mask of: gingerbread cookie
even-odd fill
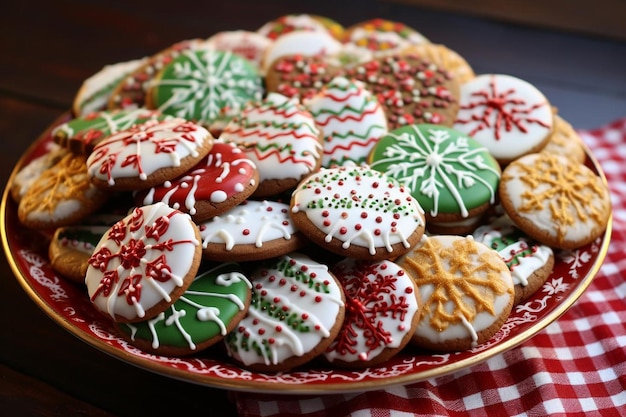
[[[505,215],[477,228],[473,234],[475,240],[484,244],[498,252],[511,272],[515,290],[514,305],[524,301],[537,291],[544,283],[552,271],[554,264],[554,252],[549,246],[543,245],[531,239],[519,230],[512,222],[509,217]]]
[[[553,114],[551,105],[541,91],[529,83],[516,77],[503,74],[483,74],[461,85],[460,107],[453,127],[470,136],[487,148],[490,152],[502,165],[526,154],[540,151],[548,141],[553,128]]]
[[[421,44],[412,45],[400,51],[400,54],[405,53],[414,54],[421,57],[426,60],[431,62],[440,68],[447,70],[460,85],[475,78],[475,74],[473,69],[467,61],[460,54],[446,46],[441,44],[427,43],[419,43]]]
[[[417,346],[438,351],[454,351],[467,350],[485,342],[497,332],[506,320],[512,309],[514,296],[513,283],[509,269],[497,253],[483,244],[475,241],[471,237],[449,236],[430,236],[410,252],[397,260],[398,265],[406,270],[414,279],[422,299],[423,309],[420,320],[412,339]]]
[[[343,256],[374,261],[396,257],[410,250],[421,238],[425,226],[424,213],[416,199],[411,196],[408,189],[386,174],[366,167],[345,166],[328,169],[322,169],[303,180],[292,194],[291,211],[293,221],[300,230],[315,243],[333,252]]]
[[[53,229],[72,224],[93,213],[101,207],[107,200],[109,194],[94,186],[90,181],[84,156],[67,153],[56,163],[42,172],[32,183],[19,200],[17,215],[21,223],[27,227],[35,229]]]
[[[258,173],[254,164],[241,150],[232,144],[227,144],[220,141],[215,141],[211,150],[197,165],[182,176],[152,188],[139,191],[134,194],[138,205],[148,205],[158,201],[163,202],[176,209],[190,214],[195,222],[200,222],[222,213],[243,201],[253,193],[258,186]]]
[[[301,179],[318,169],[322,160],[322,134],[310,112],[300,105],[297,99],[291,99],[276,93],[270,93],[263,101],[249,105],[225,127],[220,139],[226,142],[238,145],[254,163],[259,171],[260,183],[254,195],[258,197],[264,197],[278,194],[293,189]]]
[[[396,264],[387,260],[377,262],[361,261],[345,258],[330,269],[342,286],[346,299],[346,315],[339,335],[324,353],[324,358],[334,365],[343,367],[360,368],[375,366],[388,360],[405,347],[410,341],[420,316],[421,307],[417,290],[412,278]]]
[[[339,53],[342,48],[342,43],[326,32],[314,31],[295,31],[281,36],[267,49],[262,61],[262,67],[265,72],[278,59],[285,56],[299,55],[304,56],[331,56]]]
[[[611,212],[610,194],[606,183],[586,166],[563,157],[542,152],[527,155],[516,160],[507,166],[503,172],[499,189],[501,203],[504,210],[518,227],[532,238],[553,248],[572,249],[588,244],[600,236],[606,228]]]
[[[45,171],[54,165],[69,153],[66,149],[54,143],[51,143],[45,153],[33,159],[19,170],[12,179],[10,187],[10,192],[11,196],[15,202],[19,202],[26,192],[41,175]]]
[[[60,145],[69,149],[73,152],[79,154],[89,155],[97,144],[104,139],[113,134],[139,124],[152,120],[163,120],[167,116],[163,116],[157,111],[140,108],[139,109],[95,112],[78,117],[62,124],[53,129],[52,134],[53,140]]]
[[[210,260],[222,261],[224,260],[245,261],[261,260],[284,255],[301,248],[307,242],[302,235],[294,225],[289,214],[289,206],[283,203],[266,200],[262,201],[248,200],[234,207],[222,215],[216,216],[205,222],[201,222],[199,226],[203,249],[203,258]]]
[[[554,128],[549,140],[542,150],[542,151],[567,157],[579,163],[584,163],[586,156],[585,146],[583,140],[572,126],[572,125],[557,114],[554,114]]]
[[[208,49],[186,50],[165,66],[156,78],[151,84],[146,101],[147,107],[157,109],[164,113],[197,122],[213,130],[219,130],[234,116],[240,113],[248,102],[261,100],[263,92],[262,79],[257,69],[246,59],[230,52],[225,52]]]
[[[185,173],[202,159],[210,150],[213,145],[213,137],[204,127],[177,117],[161,121],[152,120],[129,128],[109,136],[97,145],[87,159],[88,171],[92,181],[98,187],[111,190],[133,190],[151,187],[176,178]]]
[[[486,149],[471,138],[462,133],[448,127],[428,124],[420,124],[399,128],[382,137],[372,150],[369,161],[372,168],[385,173],[406,186],[426,212],[427,225],[430,232],[464,234],[471,232],[481,217],[496,201],[500,172],[499,165]]]
[[[343,165],[347,160],[359,164],[364,163],[371,150],[376,143],[387,131],[386,115],[377,99],[359,81],[350,81],[344,77],[336,77],[321,90],[321,91],[309,100],[305,102],[305,106],[310,110],[317,124],[322,131],[324,139],[324,155],[322,161],[322,166],[329,167],[336,165]]]
[[[332,19],[323,16],[307,14],[287,14],[266,23],[257,30],[258,33],[270,39],[274,40],[288,33],[296,31],[312,31],[329,33],[337,39],[342,39],[344,29],[342,25]]]
[[[346,77],[352,77],[365,83],[372,93],[376,95],[387,114],[389,129],[392,130],[405,125],[424,123],[439,124],[451,126],[454,122],[458,109],[459,85],[453,77],[451,73],[413,53],[405,52],[379,58],[346,70]]]
[[[324,352],[339,332],[345,313],[345,304],[343,292],[326,265],[320,264],[301,254],[294,253],[276,259],[256,269],[250,276],[253,286],[252,302],[247,315],[240,323],[238,327],[226,336],[226,345],[228,353],[233,360],[251,370],[265,372],[275,372],[284,371],[302,365]]]
[[[228,332],[232,331],[246,314],[251,298],[251,284],[242,272],[239,264],[225,263],[210,268],[198,274],[185,293],[172,305],[152,319],[134,323],[118,323],[120,334],[132,344],[147,352],[170,356],[181,356],[199,352],[222,340]]]
[[[338,67],[334,67],[323,57],[317,56],[292,55],[281,57],[274,61],[266,71],[266,88],[268,92],[275,92],[290,98],[294,97],[304,101],[314,96],[326,84],[333,79],[334,76],[340,72]]]
[[[229,31],[219,32],[208,38],[207,43],[208,48],[226,52],[231,52],[245,58],[249,61],[254,64],[257,69],[261,70],[262,60],[267,50],[273,45],[273,40],[259,33],[241,30]]]
[[[360,48],[368,50],[373,52],[375,56],[381,56],[396,53],[409,46],[429,42],[423,35],[416,30],[402,23],[379,18],[375,18],[351,26],[346,29],[344,39],[344,43],[353,44]]]
[[[151,205],[135,208],[131,213],[110,228],[97,245],[89,261],[85,281],[90,299],[98,311],[118,322],[137,322],[155,317],[178,299],[187,289],[193,281],[200,266],[201,254],[200,238],[197,226],[193,223],[188,215],[171,208],[162,202]]]

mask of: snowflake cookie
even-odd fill
[[[419,318],[421,306],[418,301],[418,292],[412,278],[396,264],[388,260],[373,262],[345,258],[330,269],[342,286],[346,299],[346,314],[342,328],[336,339],[324,353],[324,358],[333,364],[338,366],[363,368],[380,364],[389,359],[406,346],[410,341]]]
[[[185,292],[178,300],[152,319],[134,323],[118,323],[117,327],[124,338],[134,345],[147,352],[164,355],[181,356],[201,351],[222,340],[228,332],[234,329],[245,315],[250,305],[252,284],[241,271],[241,267],[233,263],[223,263],[199,273]]]
[[[425,223],[423,210],[416,199],[412,197],[408,189],[386,174],[366,167],[346,166],[334,168],[323,169],[311,175],[301,182],[293,193],[291,201],[291,212],[294,223],[306,236],[319,245],[343,256],[369,260],[380,260],[398,256],[406,252],[419,241],[424,231]]]
[[[499,165],[486,149],[468,136],[454,129],[442,126],[427,124],[420,124],[399,128],[382,137],[371,152],[369,161],[372,168],[385,173],[407,187],[426,212],[429,231],[437,233],[448,232],[457,234],[470,233],[485,211],[496,202],[500,173]]]
[[[524,156],[514,161],[504,169],[499,188],[500,201],[504,210],[518,227],[531,237],[538,241],[554,248],[565,249],[574,249],[592,242],[604,233],[611,214],[610,194],[607,183],[586,166],[570,159],[544,152]]]
[[[511,312],[514,292],[512,279],[508,268],[497,252],[483,244],[475,241],[472,237],[448,236],[430,236],[408,253],[396,261],[416,282],[423,304],[422,314],[412,339],[417,346],[438,351],[454,351],[467,350],[487,341],[499,330]]]
[[[240,322],[239,326],[226,337],[226,345],[228,353],[235,361],[252,370],[266,372],[275,372],[287,370],[305,363],[322,353],[332,342],[338,333],[344,318],[345,310],[344,295],[334,276],[330,273],[327,266],[316,262],[303,254],[293,253],[275,259],[251,272],[250,279],[253,284],[252,293],[252,301],[246,317]]]
[[[199,268],[201,257],[201,246],[198,228],[188,215],[172,208],[163,203],[157,203],[152,205],[135,208],[132,213],[113,225],[100,240],[89,260],[85,281],[90,299],[98,311],[118,322],[133,322],[145,320],[155,317],[178,299],[193,281]]]

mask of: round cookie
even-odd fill
[[[329,18],[323,16],[307,14],[287,14],[266,23],[257,30],[258,33],[270,39],[274,40],[288,33],[301,30],[308,31],[326,32],[338,39],[342,38],[344,29],[341,24]]]
[[[26,227],[36,229],[53,229],[75,223],[99,209],[107,200],[109,195],[92,184],[88,174],[84,156],[67,153],[53,165],[45,170],[32,182],[19,201],[17,213],[20,221]]]
[[[584,143],[582,139],[570,123],[565,120],[556,113],[554,116],[554,128],[549,140],[542,150],[542,152],[546,152],[567,157],[579,163],[583,163],[586,159],[586,155]]]
[[[541,91],[528,82],[513,76],[502,74],[482,74],[463,84],[460,93],[460,106],[453,126],[473,138],[487,148],[494,157],[503,165],[523,155],[540,151],[548,141],[553,128],[553,114],[551,105]]]
[[[267,68],[265,78],[266,88],[268,92],[275,92],[290,98],[295,97],[303,101],[312,97],[339,72],[339,68],[333,66],[323,57],[317,56],[292,55],[280,57],[276,60]]]
[[[482,215],[496,202],[501,167],[483,146],[464,134],[448,127],[428,124],[418,124],[399,128],[382,137],[371,152],[369,161],[372,168],[385,173],[407,187],[413,196],[425,210],[429,232],[441,233],[445,230],[451,233],[462,234],[471,232]]]
[[[321,130],[317,126],[313,117],[295,98],[291,99],[276,93],[270,93],[263,101],[250,104],[224,128],[220,140],[238,145],[255,164],[259,172],[260,183],[253,196],[264,197],[278,194],[293,189],[302,178],[319,169],[323,154]]]
[[[141,124],[151,120],[162,120],[168,116],[163,116],[159,112],[142,108],[135,109],[95,112],[75,118],[58,126],[53,129],[52,134],[53,140],[60,145],[69,149],[74,153],[88,155],[92,152],[95,146],[110,135],[129,128],[137,124]]]
[[[385,174],[367,167],[345,166],[336,168],[324,169],[311,175],[301,182],[293,193],[291,201],[291,213],[293,221],[303,234],[322,247],[343,256],[374,261],[396,257],[410,250],[420,239],[424,231],[425,222],[423,211],[416,199],[410,195],[409,190]]]
[[[261,69],[262,60],[267,50],[273,44],[273,40],[259,33],[242,30],[236,30],[232,31],[227,31],[219,32],[207,39],[207,47],[220,51],[231,52],[245,58],[249,61],[254,64],[257,69]]]
[[[258,186],[258,173],[254,164],[241,150],[232,144],[215,141],[211,150],[197,165],[182,176],[152,188],[139,191],[135,193],[135,199],[139,205],[148,205],[158,201],[163,202],[176,209],[190,214],[195,222],[200,222],[222,213],[243,201],[253,193]]]
[[[45,153],[33,159],[19,170],[13,178],[10,185],[10,194],[15,202],[19,202],[23,196],[33,184],[46,170],[54,165],[69,153],[68,150],[54,143],[50,143]]]
[[[431,43],[420,43],[408,47],[399,52],[404,53],[415,54],[443,69],[447,70],[460,85],[475,78],[475,74],[473,69],[465,59],[460,54],[444,45]]]
[[[162,202],[147,206],[138,207],[108,230],[97,245],[89,261],[85,279],[88,295],[95,308],[103,314],[118,322],[137,322],[155,317],[178,299],[186,290],[193,281],[199,268],[201,259],[201,248],[199,231],[188,215],[171,208]]]
[[[586,166],[563,157],[542,152],[518,158],[504,169],[499,187],[499,193],[502,207],[520,229],[532,238],[553,248],[566,249],[573,249],[592,242],[604,233],[611,213],[610,193],[607,184]]]
[[[346,29],[344,38],[344,42],[353,44],[364,49],[371,50],[375,56],[381,56],[395,53],[411,45],[429,42],[423,35],[414,29],[402,23],[379,18],[375,18],[351,26]]]
[[[107,108],[107,104],[114,90],[124,77],[136,69],[144,63],[147,58],[140,59],[123,62],[105,66],[100,70],[85,80],[82,84],[74,98],[72,108],[73,115],[77,117],[85,115],[96,111],[100,111]]]
[[[415,345],[437,351],[458,351],[470,349],[487,341],[498,331],[506,320],[512,309],[514,296],[513,282],[509,269],[497,253],[483,244],[475,241],[471,237],[449,236],[430,236],[410,252],[395,261],[412,276],[418,288],[423,304],[423,310],[412,340]]]
[[[229,260],[240,261],[251,261],[267,259],[283,255],[299,249],[305,245],[307,241],[294,225],[289,214],[289,205],[280,202],[247,200],[223,214],[216,216],[205,222],[198,224],[202,240],[203,254],[204,259],[219,261]]]
[[[459,85],[450,72],[443,69],[415,54],[406,52],[386,56],[346,69],[345,73],[347,78],[352,77],[365,83],[368,89],[377,97],[387,114],[389,129],[392,130],[405,125],[424,123],[439,124],[451,126],[454,122],[458,109]]]
[[[204,128],[194,123],[178,118],[172,118],[161,121],[152,120],[129,128],[109,136],[97,145],[87,159],[87,166],[92,182],[100,188],[119,191],[148,188],[176,178],[185,173],[202,159],[210,150],[213,144],[213,136]]]
[[[331,56],[339,53],[342,49],[342,44],[330,34],[326,32],[316,31],[295,31],[283,35],[276,39],[272,45],[267,49],[262,60],[262,67],[265,72],[278,59],[285,56],[299,55],[304,56]]]
[[[335,165],[343,165],[348,161],[358,164],[364,163],[371,150],[380,137],[387,132],[387,125],[385,113],[378,101],[364,86],[361,82],[348,80],[344,77],[338,76],[330,82],[316,95],[304,103],[311,112],[324,137],[324,145],[322,167],[331,167]]]
[[[228,332],[232,331],[246,314],[251,298],[251,283],[241,271],[239,264],[224,263],[199,273],[186,291],[176,302],[152,319],[134,323],[118,323],[117,327],[124,338],[144,351],[160,355],[173,356],[182,356],[202,351],[222,340]]]
[[[237,329],[228,334],[225,340],[228,354],[235,361],[250,370],[262,372],[280,372],[302,365],[322,353],[332,342],[340,330],[345,315],[345,299],[340,287],[326,265],[320,264],[301,254],[294,253],[277,258],[258,268],[250,276],[253,286],[252,301],[247,315],[239,324]]]
[[[361,261],[345,258],[330,269],[342,286],[346,299],[346,315],[339,335],[324,353],[324,358],[334,365],[352,368],[362,368],[379,365],[392,357],[406,346],[410,341],[420,316],[421,307],[417,290],[412,278],[396,264],[387,260],[377,262]]]
[[[554,264],[554,253],[550,247],[536,242],[528,237],[515,226],[509,217],[505,215],[477,228],[473,234],[475,240],[484,244],[498,252],[511,272],[515,289],[514,305],[526,300],[542,286],[552,271]]]
[[[212,130],[219,130],[234,116],[240,113],[249,101],[257,101],[262,98],[263,90],[262,79],[257,69],[246,59],[236,54],[208,49],[185,50],[162,69],[151,85],[146,100],[146,107],[158,109],[164,113],[196,122],[206,126]]]

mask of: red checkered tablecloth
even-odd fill
[[[591,416],[595,415],[612,416],[626,415],[626,143],[626,118],[599,129],[579,132],[603,167],[611,189],[614,216],[612,241],[602,268],[580,299],[560,318],[534,337],[517,347],[478,365],[450,375],[406,386],[401,386],[373,392],[316,396],[274,396],[265,394],[233,393],[241,417],[274,417],[303,416],[307,417],[346,416],[378,417],[391,416],[505,416],[523,415],[534,416]]]

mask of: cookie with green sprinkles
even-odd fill
[[[424,212],[418,201],[410,194],[409,189],[385,173],[363,166],[345,166],[335,168],[323,169],[311,175],[301,182],[293,193],[291,201],[291,213],[294,224],[312,241],[332,252],[348,257],[370,260],[378,260],[395,258],[405,253],[418,243],[423,234],[425,226]]]
[[[241,271],[240,265],[235,263],[224,263],[209,268],[198,274],[190,286],[178,300],[153,319],[134,323],[119,323],[118,328],[122,336],[132,344],[147,352],[171,356],[182,356],[201,351],[222,340],[228,332],[234,329],[247,312],[251,298],[251,283]]]

